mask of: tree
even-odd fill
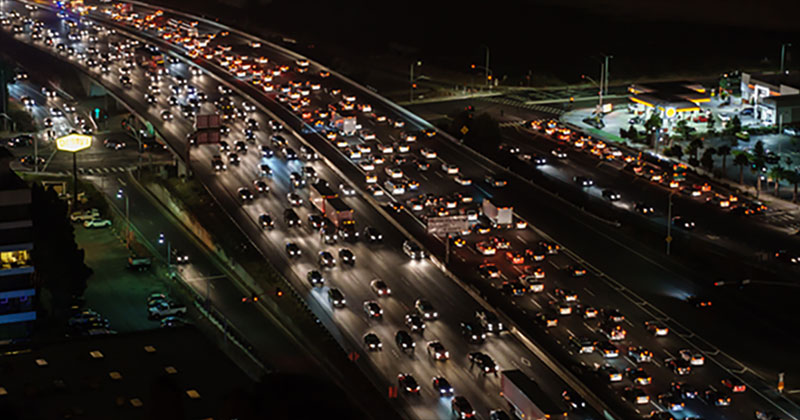
[[[765,156],[764,146],[762,141],[760,140],[755,143],[753,150],[753,156],[756,158],[763,159]]]
[[[716,151],[712,148],[707,148],[704,152],[700,161],[701,165],[709,172],[713,172],[714,163],[714,159],[713,157]]]
[[[741,122],[738,115],[734,115],[730,122],[731,130],[734,134],[740,132],[741,130]]]
[[[680,135],[682,139],[686,141],[690,140],[692,134],[694,130],[688,123],[686,119],[681,119],[676,123],[675,131]]]
[[[645,122],[644,126],[648,134],[651,134],[658,131],[662,128],[663,122],[659,114],[653,111],[650,116],[646,122]]]
[[[38,184],[34,184],[32,190],[31,216],[33,223],[33,235],[34,249],[32,254],[41,286],[49,293],[51,314],[57,317],[65,315],[73,296],[82,296],[86,287],[86,281],[93,271],[84,264],[84,251],[78,248],[74,236],[74,229],[67,216],[67,204],[59,199],[52,189],[44,189]]]
[[[787,169],[782,175],[783,178],[793,185],[793,193],[792,200],[795,204],[797,202],[798,192],[798,184],[800,184],[800,172],[795,171]]]
[[[717,149],[717,153],[722,159],[722,170],[723,174],[726,174],[726,161],[731,151],[731,147],[727,145],[723,145],[718,148]]]
[[[675,145],[665,150],[665,154],[668,156],[672,156],[678,159],[679,160],[683,157],[684,153],[681,147],[677,145]]]
[[[744,167],[750,164],[750,158],[746,152],[740,152],[735,155],[733,163],[737,166],[739,166],[739,184],[743,184]]]
[[[784,178],[783,177],[784,169],[779,166],[773,166],[768,173],[770,178],[772,178],[775,185],[775,191],[774,196],[779,197],[780,180]]]
[[[699,139],[695,139],[691,141],[687,147],[686,153],[692,155],[693,159],[697,160],[699,151],[703,144],[701,140]]]

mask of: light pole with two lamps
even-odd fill
[[[409,102],[413,102],[414,98],[414,91],[416,88],[416,81],[414,75],[414,71],[415,67],[422,67],[422,61],[415,61],[410,64],[410,75],[409,98]]]
[[[130,208],[129,204],[130,200],[129,199],[130,195],[126,193],[126,192],[121,186],[118,190],[116,195],[117,199],[123,199],[124,197],[125,203],[125,209],[126,231],[126,248],[130,249],[131,230],[131,226],[129,214],[129,208]]]

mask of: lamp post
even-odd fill
[[[119,188],[116,196],[119,199],[125,198],[125,209],[126,231],[126,248],[130,249],[131,226],[130,222],[129,213],[129,194],[125,193],[124,188]]]
[[[490,89],[490,91],[492,87],[490,82],[491,82],[489,66],[490,50],[488,46],[484,44],[485,50],[486,48],[485,63],[485,67],[484,65],[485,73],[485,78]]]
[[[783,43],[781,46],[781,64],[780,73],[784,75],[785,67],[785,51],[787,47],[791,47],[793,45],[790,43]]]
[[[603,83],[602,87],[604,96],[605,95],[607,95],[609,74],[609,60],[614,58],[614,56],[610,55],[604,55],[605,62],[604,65],[604,72]]]
[[[598,87],[599,102],[598,105],[597,112],[599,115],[602,111],[603,88],[602,84],[596,81],[590,77],[586,75],[581,75],[581,78],[584,79],[588,80]],[[602,75],[602,69],[601,71],[601,75]],[[602,77],[601,76],[601,81],[602,81]]]
[[[90,147],[92,142],[92,136],[77,134],[71,134],[58,138],[56,141],[57,150],[72,152],[73,154],[73,209],[77,204],[77,183],[78,179],[77,170],[77,153]]]
[[[492,86],[490,82],[491,82],[493,78],[493,74],[492,70],[487,67],[482,66],[474,64],[472,64],[471,67],[473,69],[481,69],[485,70],[486,78],[487,83],[489,87],[490,90]]]
[[[674,190],[674,191],[670,192],[668,199],[668,204],[667,227],[667,234],[665,239],[666,245],[666,255],[668,256],[670,255],[672,238],[671,234],[672,214],[672,199],[673,195],[678,191]]]
[[[410,73],[409,98],[409,102],[413,102],[414,93],[413,95],[413,93],[416,86],[415,85],[414,68],[422,65],[422,61],[415,61],[410,64]]]
[[[158,243],[163,246],[166,242],[166,259],[167,263],[168,275],[171,275],[172,271],[171,254],[171,242],[165,238],[164,232],[159,234]]]

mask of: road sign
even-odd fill
[[[440,234],[459,233],[469,228],[470,222],[467,215],[456,215],[454,216],[428,217],[427,222],[427,233],[432,234]]]
[[[671,242],[673,238],[671,236],[667,236],[665,239],[666,242],[669,243]]]
[[[469,129],[466,125],[461,127],[460,132],[464,135],[466,135],[468,133]]]
[[[780,393],[782,393],[784,389],[785,386],[784,381],[784,372],[781,372],[777,375],[779,376],[777,388]]]

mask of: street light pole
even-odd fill
[[[491,81],[489,78],[489,71],[490,65],[489,67],[490,50],[488,46],[484,45],[486,49],[485,64],[485,79],[490,90],[491,90],[492,86],[491,85]]]
[[[410,64],[410,68],[409,91],[409,102],[413,102],[414,98],[415,80],[414,74],[414,70],[415,66],[421,66],[422,62],[418,60],[418,61],[413,62]]]
[[[784,75],[785,67],[785,53],[786,47],[790,47],[793,45],[790,43],[783,43],[781,47],[781,64],[780,73]]]
[[[668,256],[670,255],[672,238],[671,234],[672,208],[672,198],[675,192],[675,190],[669,194],[668,201],[667,229],[667,235],[665,239],[666,245],[666,255]]]
[[[78,184],[77,165],[77,161],[76,157],[78,152],[76,150],[73,154],[73,210],[77,205],[77,198],[78,200],[77,194]]]
[[[613,59],[614,57],[610,55],[604,55],[605,60],[603,90],[603,94],[606,95],[608,94],[607,89],[608,89],[609,69],[609,59]]]

